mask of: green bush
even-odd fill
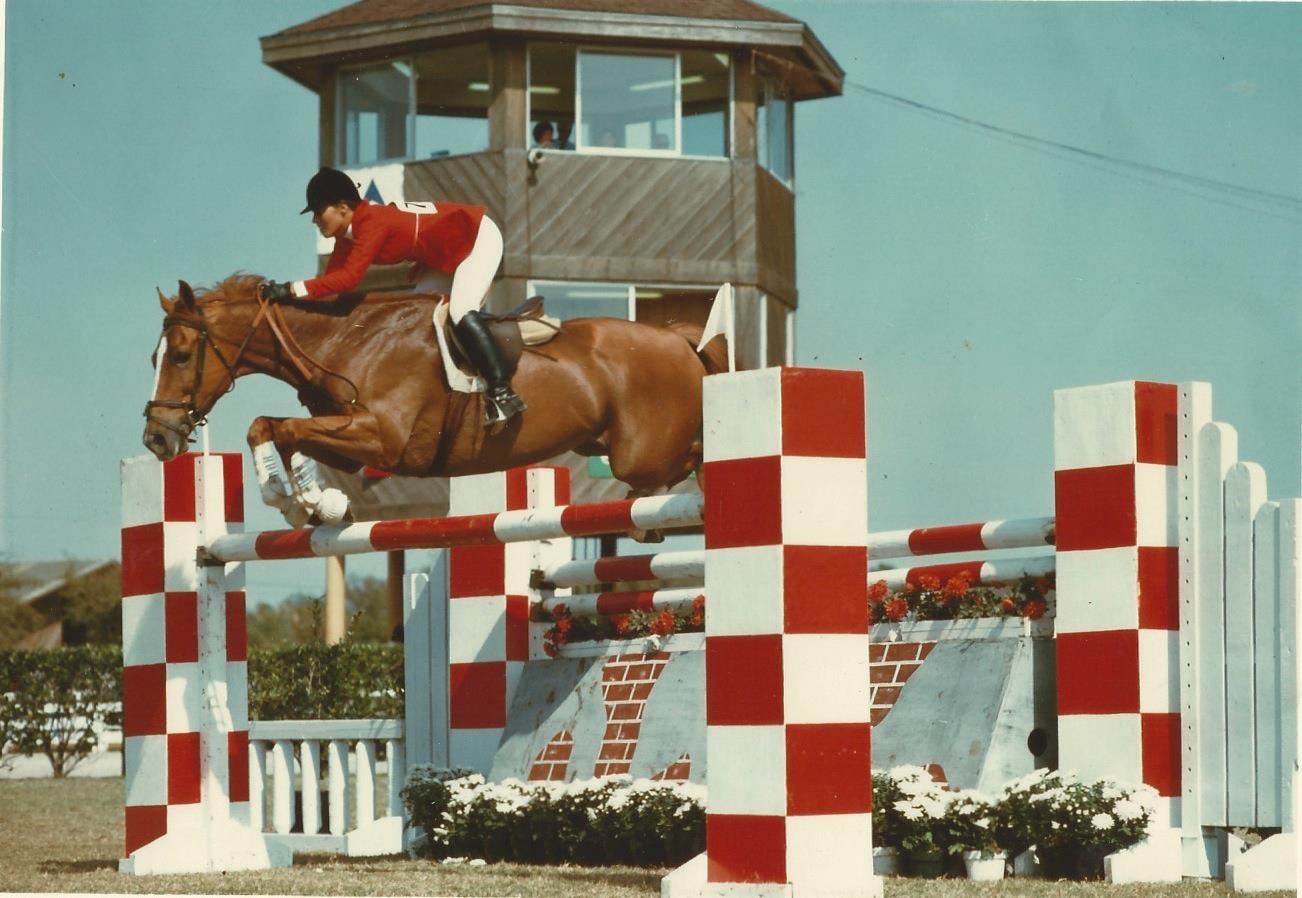
[[[255,720],[326,719],[354,719],[359,718],[402,719],[405,715],[403,647],[395,644],[359,643],[347,640],[334,646],[316,642],[289,647],[250,652],[248,664],[250,690],[249,717]]]
[[[47,650],[0,650],[0,749],[6,756],[42,754],[50,761],[55,778],[68,775],[96,746],[98,728],[121,726],[120,704],[122,657],[119,645],[91,645]]]

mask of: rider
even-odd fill
[[[335,238],[335,246],[323,276],[288,283],[266,282],[261,293],[267,300],[314,299],[354,289],[372,264],[415,263],[412,272],[418,291],[435,291],[451,274],[450,315],[459,342],[486,381],[489,400],[487,418],[489,424],[502,423],[526,409],[522,399],[513,391],[503,356],[479,312],[504,253],[500,230],[481,206],[446,203],[409,203],[381,206],[363,199],[349,175],[325,166],[307,182],[305,213],[313,212],[313,222],[325,238]]]

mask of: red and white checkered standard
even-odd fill
[[[506,725],[507,712],[530,652],[529,610],[531,594],[529,571],[570,556],[571,545],[562,528],[579,518],[587,522],[625,523],[631,512],[610,510],[588,517],[563,513],[570,496],[569,473],[565,468],[532,467],[451,480],[450,509],[461,517],[423,523],[437,529],[455,520],[480,522],[459,532],[492,534],[493,540],[477,539],[450,547],[448,564],[449,764],[488,773]],[[540,528],[550,535],[545,541],[517,542],[523,529],[537,534]]]
[[[1179,676],[1179,573],[1177,525],[1177,389],[1174,385],[1132,381],[1055,392],[1055,469],[1057,565],[1056,648],[1060,767],[1091,777],[1104,776],[1152,785],[1164,799],[1157,827],[1178,828],[1181,779]]]
[[[708,775],[706,895],[796,894],[881,895],[881,882],[872,870],[869,631],[867,595],[867,498],[864,378],[862,373],[791,368],[773,368],[705,379],[705,500],[706,580],[710,591],[706,611],[706,706]]]
[[[197,568],[194,547],[239,526],[243,519],[241,455],[184,455],[163,466],[151,457],[133,458],[122,463],[123,725],[126,799],[125,854],[120,870],[134,874],[224,871],[289,865],[289,850],[269,844],[250,824],[245,609],[242,566]]]
[[[232,534],[214,539],[206,548],[213,559],[224,562],[308,558],[398,550],[484,546],[552,539],[700,525],[702,517],[702,497],[695,492],[610,502],[459,515],[453,517],[367,522],[343,526],[326,526],[248,534]]]

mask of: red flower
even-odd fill
[[[563,636],[567,634],[572,627],[573,623],[572,619],[567,617],[557,621],[554,629]]]
[[[544,641],[543,647],[545,654],[549,657],[556,657],[558,654],[558,648],[549,641]]]
[[[909,607],[907,601],[901,598],[896,598],[884,604],[885,614],[888,620],[897,622],[903,620],[909,611]]]
[[[692,608],[694,612],[703,612],[705,605],[705,599],[704,595],[697,595],[692,601]]]
[[[1038,599],[1034,599],[1027,602],[1024,608],[1024,613],[1025,617],[1031,620],[1036,620],[1042,617],[1045,613],[1047,609],[1047,604],[1042,600]]]
[[[869,602],[881,602],[890,592],[885,580],[878,580],[869,586],[868,595]]]
[[[1043,596],[1053,589],[1053,581],[1048,577],[1039,577],[1034,585],[1036,592]]]
[[[955,599],[960,598],[968,592],[969,587],[969,583],[966,577],[962,575],[958,575],[949,579],[944,586],[944,594],[947,599]]]
[[[915,584],[906,581],[904,586],[901,591],[903,595],[912,595],[915,590]]]
[[[562,603],[552,607],[552,616],[554,620],[559,620],[570,616],[568,606]]]
[[[926,591],[937,591],[940,587],[940,581],[938,577],[929,574],[923,575],[918,578],[919,585]]]
[[[1011,598],[1006,597],[1000,602],[1001,611],[1005,614],[1013,614],[1017,609],[1017,603]]]
[[[668,610],[664,610],[654,618],[651,624],[651,631],[655,634],[665,636],[674,632],[676,623],[672,612]]]
[[[612,622],[618,635],[626,636],[629,628],[629,622],[628,615],[624,614],[619,614],[612,617]]]

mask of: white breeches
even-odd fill
[[[481,222],[473,248],[451,276],[439,271],[427,271],[416,283],[414,289],[418,292],[444,292],[449,294],[450,316],[454,324],[458,323],[467,312],[480,309],[483,305],[503,256],[503,239],[497,225],[485,215]]]

